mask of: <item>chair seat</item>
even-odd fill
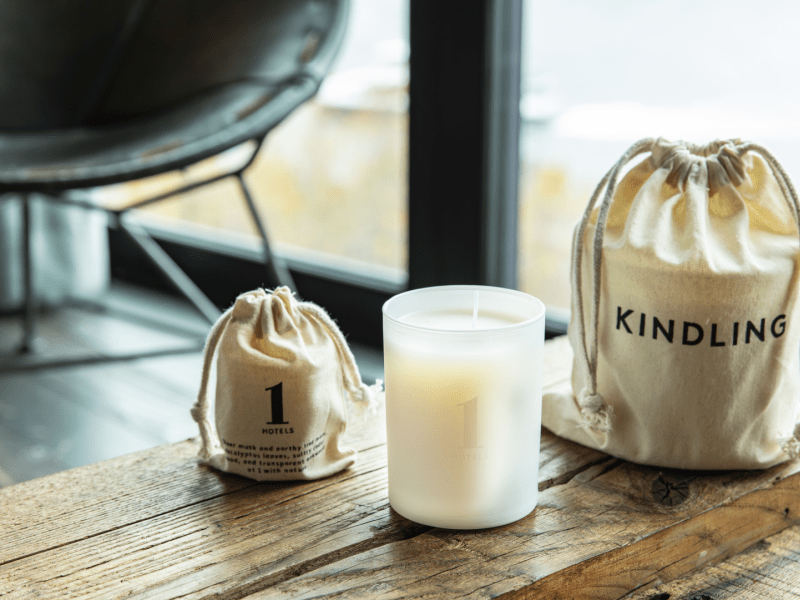
[[[296,107],[316,92],[318,81],[301,76],[282,86],[245,82],[222,87],[173,108],[108,126],[63,129],[43,132],[0,134],[0,190],[65,189],[103,185],[144,177],[184,167],[269,131]]]

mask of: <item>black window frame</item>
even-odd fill
[[[408,279],[373,270],[322,264],[283,254],[301,297],[325,306],[351,341],[381,347],[381,307],[388,298],[407,289],[447,284],[475,284],[517,288],[517,226],[519,171],[519,111],[523,0],[467,0],[451,1],[409,0],[410,37],[409,184]],[[218,307],[228,307],[239,293],[264,284],[260,249],[196,235],[184,229],[148,226],[151,234]],[[164,283],[127,243],[123,235],[112,229],[110,233],[113,276],[154,286]],[[565,333],[567,324],[561,318],[547,318],[547,336]]]

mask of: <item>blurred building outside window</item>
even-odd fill
[[[796,182],[800,176],[800,113],[796,110],[798,91],[796,73],[800,44],[794,32],[800,16],[800,4],[777,0],[755,3],[738,0],[525,0],[523,27],[521,166],[519,221],[519,287],[552,306],[568,308],[570,301],[569,275],[572,232],[598,182],[629,146],[641,138],[654,137],[708,144],[715,139],[741,138],[762,143],[778,157]]]

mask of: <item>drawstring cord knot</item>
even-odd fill
[[[792,436],[781,441],[781,449],[792,459],[800,458],[800,422],[795,427]]]
[[[578,401],[583,419],[582,427],[607,432],[612,430],[611,422],[613,415],[613,407],[606,404],[602,395],[595,393],[590,393],[588,389],[584,388],[580,393]]]

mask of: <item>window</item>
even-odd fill
[[[318,253],[328,254],[327,260],[346,259],[361,261],[399,271],[406,271],[406,189],[408,56],[407,9],[402,0],[358,0],[351,3],[347,34],[332,68],[316,96],[299,107],[268,134],[254,164],[245,172],[256,202],[268,225],[271,240],[280,253],[320,258]],[[258,235],[233,181],[224,181],[145,208],[151,214],[200,225],[212,236],[217,228],[244,238]],[[147,182],[117,187],[115,194],[135,196],[159,186],[168,186],[178,175],[172,174]],[[220,156],[207,167],[222,169],[248,155],[247,148]]]
[[[380,300],[404,288],[407,280],[408,8],[407,0],[351,0],[345,40],[317,95],[296,109],[269,134],[245,177],[268,229],[273,250],[288,261],[301,295],[324,304],[338,319],[364,301],[370,302],[368,322],[344,327],[352,334],[375,328],[375,319],[380,322]],[[225,179],[138,210],[139,216],[184,269],[218,304],[229,305],[236,293],[264,284],[263,273],[254,262],[259,257],[259,239],[235,179]],[[223,173],[247,161],[254,145],[244,144],[186,170],[98,190],[97,195],[105,204],[121,206],[174,189],[212,174]],[[130,276],[138,265],[116,260],[117,267]],[[117,259],[123,254],[124,240],[116,236]],[[355,287],[360,302],[350,297]],[[235,267],[225,267],[227,256]],[[380,331],[368,337],[380,340]],[[340,306],[347,301],[355,306]]]
[[[392,19],[394,29],[379,41],[368,36],[363,46],[353,43],[353,55],[365,56],[364,47],[373,47],[380,67],[367,74],[371,65],[347,67],[347,43],[340,68],[332,73],[317,98],[296,111],[272,136],[288,145],[281,149],[266,147],[251,176],[257,185],[258,168],[266,169],[275,187],[263,192],[277,203],[266,211],[279,253],[286,255],[300,294],[327,307],[353,341],[381,344],[381,304],[404,288],[457,283],[517,286],[517,239],[520,61],[522,0],[463,3],[432,3],[425,0],[382,0],[380,9],[373,0],[353,2],[353,19],[366,7],[374,19]],[[150,228],[175,259],[220,305],[229,304],[237,292],[260,285],[261,273],[255,249],[240,236],[210,235],[208,227],[165,226],[163,222],[150,222]],[[268,213],[298,211],[298,223],[307,223],[306,194],[316,195],[319,202],[329,202],[338,178],[353,185],[356,201],[338,196],[344,221],[365,219],[359,227],[378,239],[365,245],[391,246],[384,255],[368,254],[358,242],[345,249],[326,246],[298,249],[297,241],[336,237],[344,225],[328,214],[310,235],[284,228],[280,217]],[[329,147],[312,163],[319,166],[294,179],[282,165],[309,167],[294,133],[310,130]],[[406,153],[402,61],[406,53],[404,25],[396,20],[407,10],[410,63],[408,145]],[[388,175],[377,171],[352,178],[353,167],[345,161],[362,153],[371,165],[394,162]],[[362,78],[391,83],[378,93],[352,94]],[[118,269],[136,271],[135,261],[125,261],[124,243],[115,241]],[[395,145],[382,160],[373,143],[384,143],[390,137]],[[211,203],[227,193],[220,183],[218,190],[203,190]],[[314,182],[319,170],[328,173],[329,183]],[[215,161],[241,160],[233,150]],[[222,212],[211,223],[238,217]],[[321,190],[299,190],[297,180]],[[375,188],[358,189],[364,180]],[[286,197],[299,199],[281,206]]]
[[[770,0],[757,4],[714,0],[670,3],[620,0],[526,0],[524,6],[520,157],[519,288],[541,298],[548,306],[569,307],[570,236],[596,184],[628,147],[641,138],[655,137],[704,143],[720,138],[752,139],[772,149],[792,174],[800,170],[800,125],[795,108],[794,80],[786,74],[793,72],[798,45],[793,30],[800,13],[800,5]]]

